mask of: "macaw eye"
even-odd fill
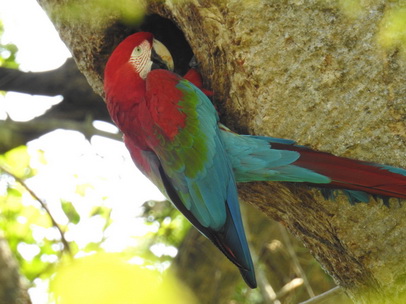
[[[132,54],[132,56],[137,56],[141,55],[142,51],[142,48],[139,46],[138,46],[134,48]]]
[[[151,54],[151,46],[149,42],[150,41],[144,40],[142,43],[137,46],[135,46],[133,50],[129,59],[129,63],[134,67],[136,72],[141,76],[141,78],[145,79],[147,75],[150,71],[151,69],[152,61],[150,60]]]

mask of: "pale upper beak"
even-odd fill
[[[169,50],[164,46],[165,45],[156,39],[153,39],[153,45],[151,59],[153,63],[152,68],[153,69],[166,69],[172,71],[174,70],[174,62]]]

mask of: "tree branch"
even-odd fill
[[[46,203],[41,199],[39,197],[23,180],[5,168],[1,165],[0,166],[0,171],[2,171],[16,180],[20,185],[24,187],[27,191],[35,200],[39,202],[41,206],[45,211],[48,215],[51,220],[52,224],[59,232],[64,249],[68,254],[72,256],[72,252],[69,245],[68,241],[65,238],[65,234],[62,229],[56,221],[48,207]]]
[[[310,297],[314,297],[315,295],[313,290],[310,284],[306,274],[301,266],[297,256],[290,240],[287,233],[286,228],[281,225],[278,225],[285,244],[293,263],[295,267],[295,271],[300,278],[303,279],[303,282],[306,288],[306,290]]]
[[[64,251],[66,251],[72,257],[72,253],[69,244],[65,238],[64,233],[62,229],[59,225],[54,218],[47,205],[42,199],[40,199],[38,195],[20,178],[7,169],[3,166],[0,165],[0,171],[1,171],[14,178],[18,183],[22,185],[31,196],[40,203],[41,207],[45,210],[49,217],[52,223],[53,227],[55,227],[59,232],[61,239],[62,242],[64,246]]]
[[[43,95],[50,96],[63,95],[64,87],[66,79],[65,74],[65,68],[67,64],[66,62],[60,69],[44,72],[23,72],[19,70],[0,67],[0,90],[7,91],[12,91],[36,95]]]
[[[121,140],[123,136],[119,133],[111,133],[100,130],[93,126],[93,122],[90,118],[84,121],[78,121],[66,119],[49,118],[44,116],[25,122],[17,122],[10,119],[4,120],[5,121],[0,120],[0,153],[3,153],[11,149],[20,145],[24,145],[28,142],[57,129],[61,129],[72,130],[80,132],[88,139],[96,135],[116,140]]]
[[[344,293],[343,289],[337,286],[326,292],[319,295],[313,297],[306,301],[299,303],[302,304],[313,304],[332,303],[341,303],[341,302],[333,298],[337,298],[343,295]]]
[[[24,72],[17,70],[0,67],[0,90],[17,92],[38,95],[54,96],[59,95],[63,95],[63,101],[50,109],[45,115],[62,118],[69,118],[75,120],[83,120],[87,115],[92,114],[94,119],[112,122],[101,97],[95,93],[90,87],[86,79],[78,69],[73,59],[70,58],[60,67],[54,70],[45,72]]]

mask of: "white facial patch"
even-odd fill
[[[152,65],[151,56],[151,47],[148,41],[144,40],[140,45],[135,47],[132,52],[129,62],[133,65],[136,71],[140,76],[143,80],[144,79],[148,76],[147,75],[151,70]]]

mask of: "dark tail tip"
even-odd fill
[[[253,289],[256,288],[257,288],[257,283],[255,274],[254,270],[249,270],[241,268],[239,268],[241,274],[244,280],[249,287]]]

